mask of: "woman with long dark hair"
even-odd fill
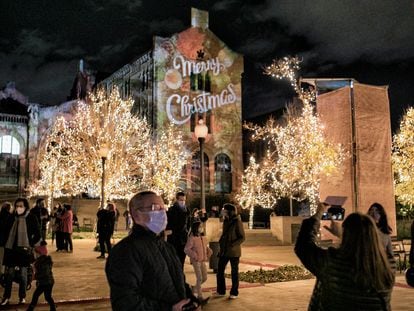
[[[393,256],[391,237],[392,230],[388,223],[387,215],[384,208],[381,204],[377,203],[373,203],[368,210],[368,215],[372,217],[379,231],[380,239],[385,249],[387,254],[389,257]]]
[[[393,268],[393,258],[388,258],[379,238],[378,231],[371,217],[358,213],[352,213],[343,222],[342,242],[338,248],[323,249],[316,244],[318,231],[319,233],[320,220],[327,205],[322,204],[318,205],[317,213],[311,217],[303,221],[295,247],[295,252],[306,268],[316,276],[317,280],[308,310],[390,310],[391,293],[395,278]]]

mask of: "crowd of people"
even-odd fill
[[[245,234],[240,216],[235,205],[226,202],[221,209],[222,231],[219,241],[219,249],[216,254],[209,246],[206,235],[206,224],[209,218],[205,208],[190,210],[186,204],[186,195],[182,192],[177,193],[175,202],[167,211],[163,199],[154,192],[144,191],[136,194],[129,200],[125,216],[125,227],[129,234],[115,245],[111,242],[120,214],[114,203],[110,202],[98,210],[96,231],[99,243],[100,259],[106,259],[105,271],[110,289],[112,310],[201,310],[202,306],[208,303],[210,297],[203,296],[202,286],[207,280],[207,263],[213,255],[218,257],[215,297],[226,297],[226,286],[225,269],[230,261],[231,283],[228,299],[237,299],[239,294],[239,265]],[[309,305],[309,310],[390,310],[391,294],[395,279],[396,264],[391,245],[391,230],[384,207],[378,203],[372,203],[366,214],[356,213],[349,214],[338,228],[338,222],[332,221],[329,230],[341,239],[338,247],[322,248],[317,241],[321,221],[330,204],[321,202],[314,215],[303,220],[294,250],[303,265],[317,278]],[[27,199],[19,198],[12,204],[8,202],[3,203],[0,213],[0,279],[4,290],[0,305],[9,305],[13,281],[19,284],[19,304],[26,304],[26,293],[32,279],[36,279],[36,286],[27,310],[34,310],[42,293],[50,306],[50,310],[57,310],[52,295],[54,283],[52,256],[48,255],[46,238],[49,232],[52,246],[55,242],[57,252],[73,252],[72,233],[74,216],[70,205],[56,203],[49,214],[44,198],[38,198],[31,209]],[[196,279],[194,284],[188,284],[184,271],[184,266],[187,255],[193,268]],[[414,256],[412,248],[409,261],[412,269]]]

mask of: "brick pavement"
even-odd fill
[[[109,299],[109,289],[104,272],[105,261],[96,259],[99,254],[92,251],[96,241],[90,239],[74,240],[74,253],[55,253],[49,242],[49,249],[54,261],[54,271],[56,282],[53,295],[58,304],[58,311],[99,310],[111,310]],[[212,311],[228,310],[228,309],[240,311],[255,310],[260,311],[289,310],[306,310],[315,279],[296,281],[261,285],[241,282],[239,299],[229,300],[225,298],[212,298],[203,310]],[[289,246],[259,246],[255,247],[244,247],[239,271],[245,271],[259,268],[268,269],[284,264],[298,264],[299,262],[293,252],[293,248]],[[397,274],[397,283],[394,289],[392,299],[392,306],[394,311],[403,311],[414,310],[414,289],[407,286],[402,274]],[[215,275],[210,269],[207,282],[203,286],[206,296],[215,291]],[[188,281],[191,285],[195,279],[191,264],[185,264],[185,271]],[[25,310],[25,306],[10,305],[6,308],[0,308],[0,310]],[[17,286],[14,284],[11,303],[17,303]],[[44,311],[50,309],[44,304],[39,304],[37,310]],[[32,289],[26,298],[31,299]],[[42,296],[39,302],[43,302]]]

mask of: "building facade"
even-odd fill
[[[240,186],[243,169],[242,152],[242,115],[241,111],[242,77],[244,65],[242,56],[232,51],[208,29],[208,12],[192,9],[191,27],[168,38],[154,37],[152,49],[131,63],[124,66],[99,84],[109,92],[113,87],[118,87],[123,97],[131,96],[135,101],[133,112],[147,119],[151,125],[155,133],[171,123],[180,128],[185,138],[185,147],[193,153],[183,170],[180,188],[187,193],[194,194],[200,192],[200,156],[198,142],[194,135],[194,127],[201,117],[210,130],[206,139],[204,160],[206,194],[234,193]]]

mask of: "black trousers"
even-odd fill
[[[65,250],[69,251],[73,251],[72,234],[73,233],[65,232],[63,234],[64,236],[64,240]]]
[[[56,311],[56,308],[52,295],[53,284],[47,284],[45,285],[37,285],[32,297],[32,300],[28,308],[28,310],[33,310],[36,305],[41,294],[44,293],[45,300],[47,301],[50,306],[50,310]]]
[[[182,266],[183,269],[184,267],[184,266],[186,255],[184,251],[184,249],[185,245],[174,245],[175,251],[176,249],[177,256],[179,259]]]
[[[99,233],[98,240],[99,238],[99,244],[100,248],[101,256],[104,256],[105,254],[105,244],[109,255],[111,248],[111,234],[107,233]]]
[[[66,250],[67,248],[65,244],[65,241],[64,232],[60,231],[56,231],[56,246],[57,250]]]
[[[240,257],[227,257],[223,256],[219,258],[218,269],[216,277],[217,281],[217,293],[222,294],[226,294],[225,273],[225,269],[229,261],[231,265],[231,270],[232,286],[230,291],[230,295],[238,296],[239,280],[239,263]]]

